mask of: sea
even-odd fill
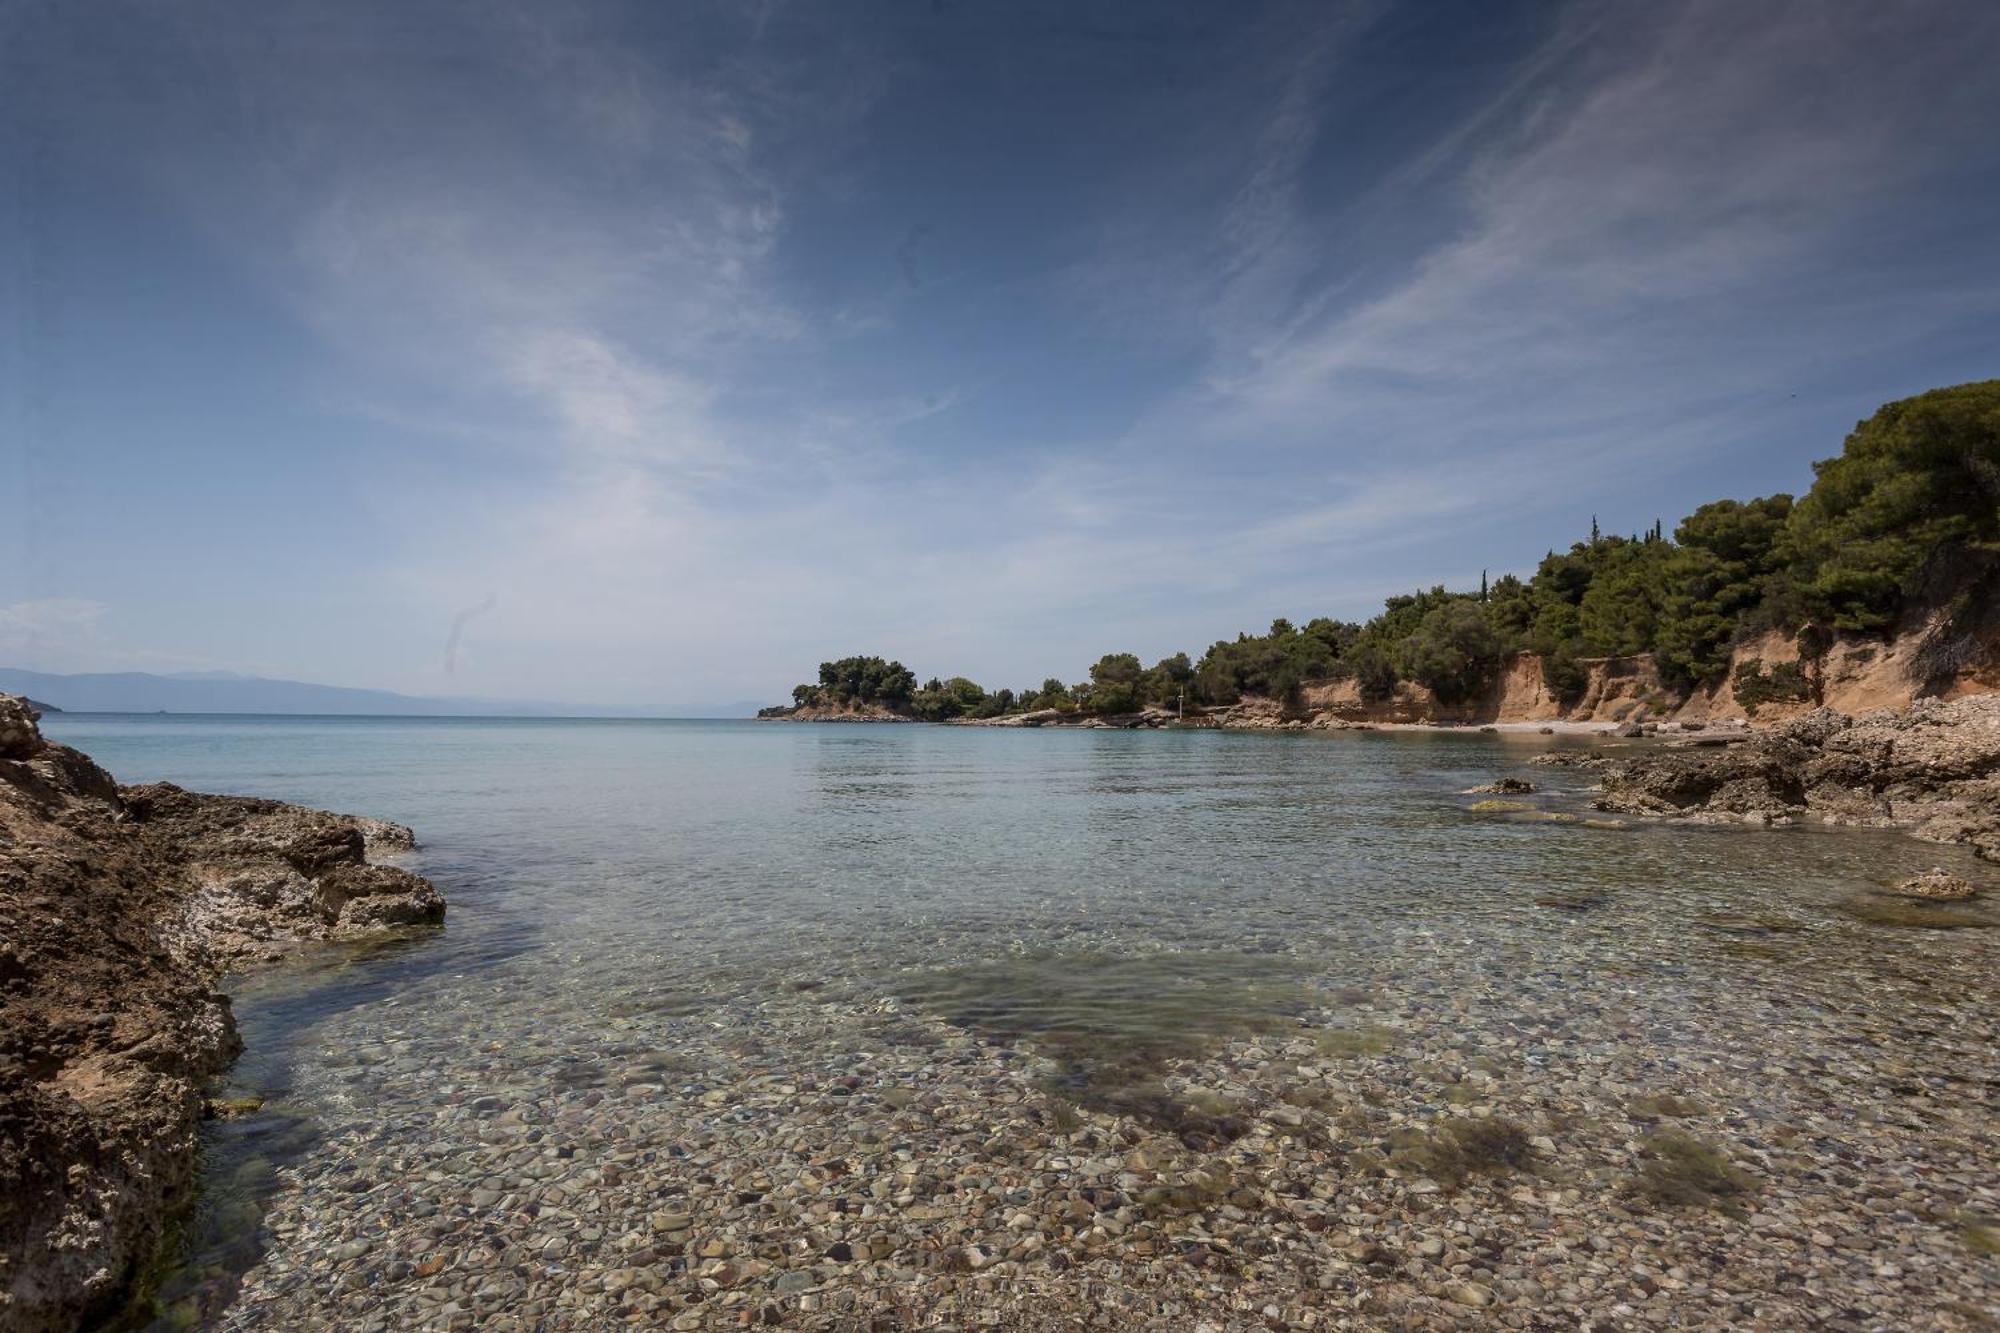
[[[1103,1077],[1156,1077],[1253,1034],[1308,1026],[1354,995],[1389,996],[1372,1031],[1448,1029],[1456,1049],[1519,1052],[1522,1014],[1550,1033],[1531,1073],[1646,1043],[1690,1085],[1724,1077],[1743,1117],[1788,1115],[1793,1077],[1815,1081],[1861,1046],[1930,1070],[1993,1064],[1978,1028],[1903,1031],[1898,1004],[1922,1011],[1939,979],[1994,977],[1995,930],[1900,930],[1856,917],[1851,903],[1934,864],[1980,878],[1968,853],[1881,830],[1712,826],[1608,816],[1591,809],[1588,769],[1533,765],[1534,756],[1588,739],[1474,731],[1246,733],[695,721],[50,714],[43,729],[131,782],[265,796],[412,825],[420,846],[404,863],[435,880],[451,905],[442,930],[365,948],[307,950],[296,961],[227,980],[248,1052],[217,1094],[256,1099],[265,1109],[211,1126],[201,1204],[161,1290],[158,1328],[255,1322],[243,1293],[311,1265],[298,1254],[300,1218],[343,1204],[315,1163],[365,1138],[385,1161],[422,1133],[428,1104],[493,1082],[494,1050],[521,1049],[520,1085],[601,1050],[613,1030],[669,1048],[760,1024],[766,1044],[815,1040],[782,1016],[808,1001],[820,1020],[887,1012],[980,1035],[984,1049],[1048,1054],[1086,1108]],[[1532,779],[1535,793],[1495,802],[1470,790],[1504,775]]]

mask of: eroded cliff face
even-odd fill
[[[444,903],[428,880],[396,867],[368,864],[368,851],[410,847],[410,833],[399,826],[249,798],[202,796],[164,784],[124,788],[85,755],[43,739],[24,700],[0,695],[0,1329],[37,1331],[75,1328],[116,1312],[192,1191],[206,1085],[241,1049],[227,1000],[211,986],[221,967],[310,940],[356,937],[442,920]]]
[[[1613,723],[1644,717],[1659,719],[1679,703],[1663,685],[1649,657],[1596,659],[1587,663],[1587,682],[1579,701],[1566,708],[1545,682],[1541,659],[1533,653],[1511,654],[1493,685],[1482,698],[1462,704],[1442,704],[1428,688],[1413,682],[1401,682],[1388,700],[1365,700],[1355,680],[1313,683],[1302,688],[1296,701],[1289,706],[1270,699],[1248,698],[1228,708],[1209,710],[1208,720],[1217,725],[1251,728],[1331,729],[1377,725]]]
[[[1708,691],[1696,691],[1676,713],[1683,717],[1753,714],[1759,724],[1780,722],[1825,707],[1850,715],[1905,707],[1921,697],[1958,698],[2000,691],[2000,654],[1989,648],[1940,681],[1926,670],[1923,648],[1931,629],[1928,625],[1891,639],[1838,636],[1820,659],[1804,661],[1797,637],[1776,630],[1736,647],[1728,678]],[[1736,685],[1739,670],[1747,666],[1768,675],[1793,667],[1812,687],[1805,698],[1740,699]]]

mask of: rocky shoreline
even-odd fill
[[[1605,733],[1656,734],[1660,723],[1554,720],[1543,722],[1470,722],[1450,720],[1417,721],[1356,719],[1326,712],[1299,713],[1272,699],[1250,698],[1228,706],[1196,707],[1184,712],[1155,706],[1124,714],[1097,714],[1047,709],[988,718],[952,718],[942,725],[990,728],[1040,728],[1102,730],[1198,729],[1236,731],[1345,731],[1534,732],[1542,734],[1595,735]],[[855,719],[804,716],[781,720],[838,721]],[[1734,719],[1725,725],[1741,728],[1748,724]],[[1705,724],[1691,722],[1690,729],[1702,729]]]
[[[191,1202],[207,1085],[242,1049],[227,997],[212,988],[223,970],[283,953],[305,942],[358,939],[439,923],[446,907],[434,885],[410,871],[369,860],[414,846],[408,828],[256,798],[199,795],[164,783],[124,787],[83,754],[42,738],[34,709],[18,698],[0,695],[0,1328],[37,1333],[104,1321],[134,1297],[176,1217]]]
[[[1764,731],[1688,737],[1627,755],[1584,755],[1568,760],[1599,768],[1604,789],[1593,804],[1609,812],[1767,825],[1803,822],[1904,829],[1928,841],[1968,844],[1982,858],[2000,861],[2000,695],[1976,695],[1949,701],[1925,699],[1904,710],[1879,710],[1855,718],[1824,708]]]

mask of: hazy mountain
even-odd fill
[[[137,672],[58,674],[0,667],[0,692],[26,695],[67,712],[100,712],[420,716],[753,717],[756,702],[699,705],[610,707],[513,700],[412,696],[383,690],[361,689],[216,672],[161,674]]]

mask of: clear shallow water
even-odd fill
[[[439,882],[452,907],[442,935],[259,977],[236,989],[249,1052],[235,1081],[271,1099],[265,1113],[216,1128],[206,1211],[191,1240],[193,1265],[168,1286],[183,1318],[212,1318],[273,1240],[259,1222],[272,1197],[307,1188],[275,1174],[349,1131],[394,1138],[396,1116],[485,1087],[589,1087],[618,1061],[736,1025],[746,1032],[789,1003],[909,1011],[1036,1047],[1083,1105],[1141,1064],[1190,1057],[1234,1036],[1305,1022],[1350,988],[1395,990],[1402,1022],[1478,1031],[1527,1021],[1593,1041],[1656,1040],[1650,1063],[1721,1061],[1732,1045],[1817,1076],[1830,1045],[1855,1069],[1930,1002],[1939,979],[1991,986],[1996,931],[1887,931],[1843,916],[1841,900],[1938,863],[1980,880],[1985,870],[1962,853],[1879,832],[1535,823],[1469,812],[1463,789],[1508,772],[1535,778],[1538,809],[1582,812],[1589,774],[1525,766],[1547,739],[1487,734],[1026,731],[751,723],[60,716],[43,725],[129,782],[167,779],[195,789],[254,793],[410,823],[423,843],[412,865]],[[1925,1062],[1991,1096],[1991,1048],[1974,1029],[1928,1033]],[[1780,1112],[1793,1092],[1778,1078],[1761,1095]],[[1589,910],[1546,905],[1599,893]]]

